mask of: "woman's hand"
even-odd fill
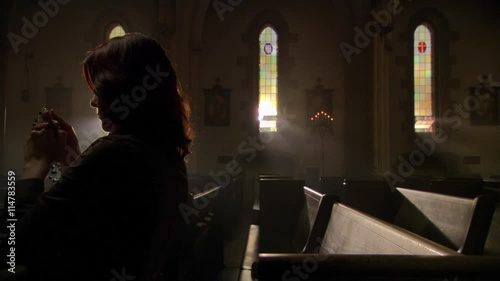
[[[41,116],[44,121],[49,122],[50,120],[55,121],[58,125],[60,130],[64,131],[66,133],[67,139],[66,145],[64,151],[60,156],[55,160],[65,166],[69,166],[80,154],[79,142],[74,128],[70,125],[59,115],[52,109],[42,113]]]
[[[53,161],[57,161],[65,151],[67,140],[67,135],[65,131],[61,130],[56,121],[42,122],[34,126],[28,139],[25,145],[25,151],[24,168],[22,178],[37,178],[43,180],[46,176],[50,169],[50,166]]]

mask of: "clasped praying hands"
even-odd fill
[[[36,123],[32,127],[31,133],[25,145],[24,162],[24,166],[22,178],[37,178],[43,180],[46,176],[50,169],[51,163],[56,161],[67,167],[73,160],[74,155],[79,155],[80,151],[77,136],[72,126],[68,123],[52,109],[46,110],[40,112],[40,117]]]

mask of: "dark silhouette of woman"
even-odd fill
[[[16,263],[27,267],[26,280],[176,280],[183,235],[186,226],[177,207],[188,199],[185,159],[190,152],[192,137],[188,106],[180,92],[175,72],[164,50],[156,41],[142,34],[134,33],[112,39],[89,52],[83,63],[83,75],[92,92],[91,106],[95,107],[103,128],[110,134],[97,140],[87,149],[79,154],[78,139],[72,127],[60,116],[52,110],[41,113],[43,121],[34,127],[25,146],[25,163],[22,177],[16,184],[16,201],[18,221],[16,229]],[[44,192],[44,180],[54,160],[67,166],[61,177],[49,191]],[[75,159],[70,159],[75,153],[80,155]]]

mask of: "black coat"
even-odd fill
[[[86,150],[64,171],[60,180],[48,191],[44,192],[44,182],[35,178],[16,181],[16,239],[15,243],[16,265],[25,265],[28,269],[26,280],[107,280],[151,280],[162,271],[175,275],[184,229],[178,205],[187,199],[187,180],[185,164],[175,149],[165,151],[130,136],[111,134],[97,140]],[[6,258],[2,249],[2,259]],[[168,279],[176,280],[174,275]]]

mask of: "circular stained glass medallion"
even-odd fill
[[[264,52],[268,55],[272,54],[273,51],[273,47],[271,43],[266,43],[264,47]]]

